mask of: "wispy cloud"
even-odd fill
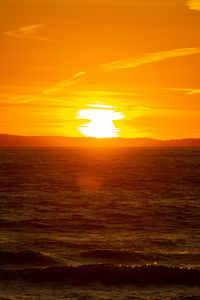
[[[48,39],[37,34],[37,31],[45,26],[44,24],[33,24],[35,25],[31,25],[18,28],[18,29],[5,32],[4,35],[6,35],[15,38],[22,38],[35,39],[39,40],[48,41]]]
[[[53,86],[51,88],[47,89],[42,92],[42,95],[45,95],[54,94],[61,91],[66,88],[71,86],[77,83],[81,77],[82,77],[87,73],[83,72],[79,72],[75,74],[70,78],[66,80],[62,81],[61,81],[57,83]]]
[[[193,95],[200,94],[200,89],[191,89],[177,88],[167,88],[167,90],[182,92],[187,95]]]
[[[192,10],[195,10],[200,11],[200,0],[188,0],[187,3],[188,7]]]
[[[128,96],[133,97],[131,96],[136,96],[139,94],[135,92],[120,91],[108,90],[84,90],[82,91],[74,91],[73,94],[85,97],[95,97],[99,98],[106,97],[119,97],[123,96],[128,97]]]
[[[182,48],[180,49],[176,49],[165,51],[153,53],[148,53],[141,56],[135,57],[131,57],[126,59],[104,64],[100,68],[106,71],[113,70],[127,69],[134,68],[144,65],[148,64],[165,60],[165,59],[179,57],[200,53],[200,48]]]
[[[80,78],[86,74],[85,72],[78,72],[68,79],[57,83],[48,89],[43,89],[39,91],[37,91],[37,93],[16,95],[15,93],[11,94],[0,94],[0,106],[3,105],[28,105],[32,104],[33,106],[37,106],[41,107],[45,106],[66,107],[73,107],[77,105],[74,102],[74,96],[77,93],[73,91],[69,92],[66,89],[72,85],[77,83],[80,79]],[[67,97],[66,99],[66,94],[70,95],[70,99]],[[39,103],[43,103],[42,105]],[[64,97],[62,96],[65,95]]]

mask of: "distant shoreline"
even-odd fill
[[[0,147],[120,147],[157,147],[161,148],[172,147],[200,147],[200,138],[188,138],[182,139],[164,140],[160,140],[148,138],[103,138],[103,139],[87,137],[73,137],[51,136],[23,136],[4,134],[0,134]]]

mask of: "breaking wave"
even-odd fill
[[[21,251],[17,252],[7,251],[0,251],[0,265],[14,264],[15,265],[22,265],[37,266],[46,265],[52,263],[56,264],[56,262],[57,262],[55,258],[48,255],[40,252],[28,251]]]
[[[173,284],[196,285],[200,285],[200,269],[176,267],[172,267],[160,266],[155,263],[150,265],[132,266],[109,264],[94,264],[74,266],[69,265],[63,266],[28,268],[28,269],[13,271],[4,271],[3,277],[0,279],[13,279],[18,278],[42,282],[43,281],[50,281],[68,283],[74,283],[83,284],[97,282],[108,285],[123,284]]]
[[[173,265],[172,264],[177,264],[177,260],[181,264],[186,265],[190,265],[194,261],[195,265],[200,264],[200,257],[199,253],[174,253],[150,252],[142,252],[123,249],[98,249],[94,250],[81,251],[81,257],[93,260],[99,260],[102,262],[108,262],[130,264],[140,264],[151,263],[156,261],[160,263]]]

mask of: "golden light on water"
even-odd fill
[[[124,118],[123,114],[121,112],[117,112],[113,109],[94,108],[96,109],[84,109],[79,111],[77,118],[91,120],[89,123],[81,125],[82,126],[78,128],[80,132],[86,136],[90,137],[103,138],[107,138],[116,137],[119,135],[120,129],[116,127],[114,123],[113,124],[113,120],[118,120]],[[97,108],[99,106],[93,105]]]

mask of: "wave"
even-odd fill
[[[43,229],[47,228],[48,230],[49,226],[49,225],[41,223],[41,221],[33,220],[25,220],[13,221],[4,219],[0,219],[0,227],[5,228],[12,229],[13,231],[17,231],[23,229],[24,231],[27,227],[34,228],[40,228],[38,229],[45,228]]]
[[[134,251],[123,249],[98,249],[94,250],[90,250],[84,251],[80,254],[84,258],[95,260],[99,260],[107,262],[113,262],[137,264],[144,264],[142,263],[157,261],[166,264],[169,262],[177,264],[176,263],[178,262],[182,264],[187,264],[185,265],[192,263],[194,260],[195,264],[195,265],[199,263],[200,265],[200,255],[199,253],[193,254],[195,253],[174,253],[150,252],[144,252]]]
[[[97,249],[95,250],[83,251],[81,254],[82,257],[89,259],[97,259],[113,261],[118,261],[122,262],[127,261],[136,261],[137,263],[141,263],[141,261],[147,258],[147,254],[146,256],[145,253],[141,253],[127,250],[123,250],[101,249]],[[150,258],[148,254],[148,258],[154,259],[155,261],[155,258],[151,257]]]
[[[0,265],[5,265],[10,264],[19,265],[38,266],[44,265],[45,266],[49,264],[55,264],[59,262],[55,259],[55,258],[43,253],[31,251],[21,251],[17,252],[7,251],[0,251]]]
[[[1,274],[0,279],[21,279],[41,282],[46,281],[65,283],[69,283],[83,284],[97,282],[107,285],[126,284],[171,284],[194,285],[200,285],[200,269],[161,266],[155,263],[151,265],[132,266],[109,264],[96,264],[73,266],[69,265],[65,266],[43,267],[32,268],[14,271],[5,271]]]
[[[0,228],[6,228],[14,230],[12,231],[28,230],[28,231],[32,230],[36,231],[41,229],[47,231],[51,230],[55,231],[64,232],[69,229],[72,230],[78,230],[82,231],[89,230],[103,230],[107,228],[107,226],[106,225],[96,224],[95,222],[89,223],[89,221],[85,220],[84,223],[82,219],[80,219],[79,222],[75,219],[75,223],[73,219],[67,218],[65,219],[48,219],[42,220],[38,219],[26,220],[12,221],[4,219],[0,219]]]

